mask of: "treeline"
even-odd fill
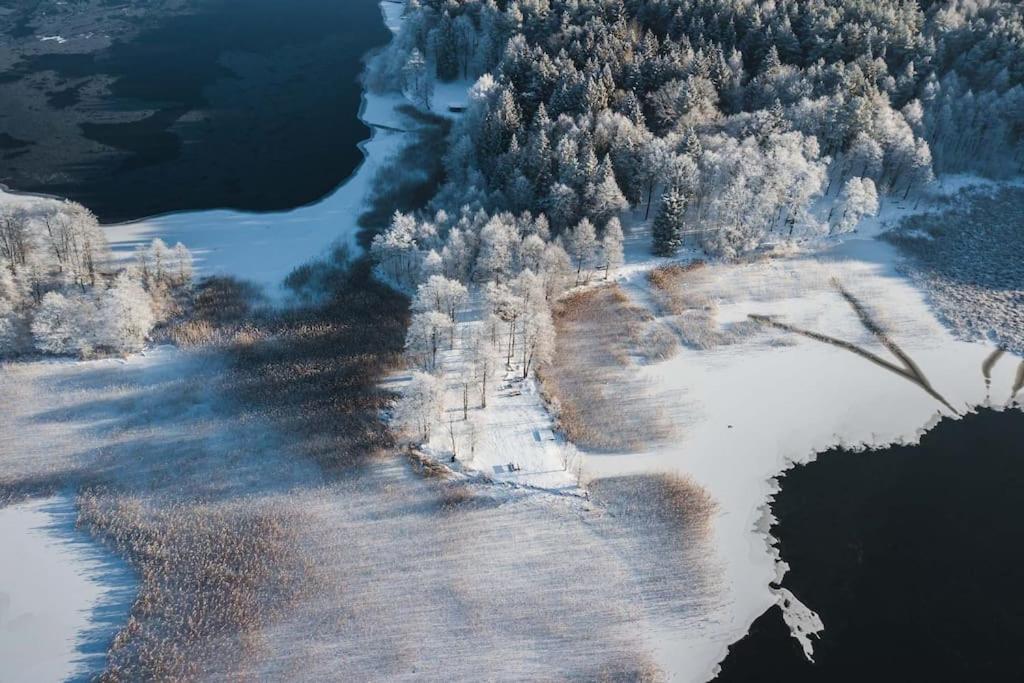
[[[177,313],[192,280],[192,254],[180,243],[171,248],[158,239],[137,251],[135,262],[126,268],[115,265],[103,232],[94,215],[81,205],[71,202],[42,201],[22,206],[0,207],[0,357],[36,352],[84,357],[127,353],[141,349],[155,324]]]
[[[371,87],[402,87],[416,98],[425,96],[424,73],[442,80],[475,79],[467,111],[453,130],[447,162],[448,182],[435,200],[436,209],[545,214],[553,238],[586,219],[599,226],[629,204],[656,221],[654,251],[670,254],[688,238],[713,253],[736,254],[781,237],[801,237],[851,229],[887,195],[910,196],[931,180],[934,172],[972,171],[1000,176],[1019,172],[1024,158],[1024,9],[1004,0],[965,2],[907,2],[900,0],[565,0],[410,0],[402,32],[368,72]]]

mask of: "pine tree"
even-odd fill
[[[433,42],[436,74],[439,80],[446,81],[451,81],[459,77],[460,65],[455,27],[449,14],[444,12],[433,37]]]
[[[686,205],[686,199],[678,189],[673,187],[669,189],[662,198],[662,203],[653,225],[653,250],[656,255],[663,256],[673,256],[682,244]]]
[[[629,205],[625,197],[617,184],[609,157],[606,155],[601,163],[597,172],[598,179],[596,183],[591,186],[592,190],[590,194],[590,214],[599,223],[604,223],[619,213],[627,209]]]

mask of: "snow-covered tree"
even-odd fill
[[[671,187],[662,198],[661,205],[653,225],[653,250],[656,255],[663,256],[669,256],[674,255],[681,245],[685,224],[687,201],[683,194],[675,187]]]
[[[419,49],[414,48],[404,66],[402,72],[404,87],[410,98],[423,108],[429,109],[433,93],[434,83],[429,73],[426,60]]]
[[[863,218],[877,214],[879,207],[878,197],[874,182],[869,178],[853,177],[846,181],[841,191],[840,198],[840,205],[842,213],[836,227],[837,232],[843,233],[852,231]]]
[[[190,251],[183,243],[179,242],[174,245],[174,285],[182,287],[186,287],[191,284],[193,276],[193,257]]]
[[[546,300],[552,301],[565,291],[568,286],[572,281],[573,271],[571,259],[563,247],[557,241],[546,245],[542,255],[541,272],[544,283]]]
[[[371,247],[371,254],[389,278],[401,287],[413,284],[418,273],[418,247],[415,240],[416,222],[413,217],[396,211],[388,228],[374,238]]]
[[[606,224],[601,241],[601,256],[605,272],[605,279],[607,279],[612,269],[616,269],[622,266],[624,262],[624,237],[620,221],[617,217],[613,217]]]
[[[437,377],[425,372],[413,371],[410,380],[403,390],[401,398],[396,403],[393,414],[393,421],[398,430],[408,435],[411,439],[420,443],[428,443],[434,425],[440,423],[444,410],[444,396],[443,385]]]
[[[525,302],[518,294],[514,286],[508,284],[491,282],[487,285],[485,296],[492,313],[499,320],[507,325],[506,344],[506,364],[510,364],[515,353],[518,325],[525,308]]]
[[[141,350],[156,321],[151,298],[142,285],[125,273],[121,273],[100,299],[98,323],[94,336],[97,345],[120,354]]]
[[[526,294],[523,316],[521,354],[522,375],[525,380],[531,370],[550,361],[554,352],[555,332],[550,309],[543,295],[543,282],[531,273],[521,287],[526,292],[536,292]],[[524,270],[524,275],[530,272]]]
[[[517,245],[519,241],[518,232],[514,222],[509,214],[500,214],[491,218],[483,227],[480,232],[480,247],[476,265],[478,272],[482,278],[501,281],[512,275]]]
[[[21,268],[26,266],[30,258],[30,254],[35,247],[35,240],[30,228],[30,218],[28,213],[22,209],[6,207],[0,207],[0,256],[15,274]]]
[[[573,228],[565,233],[564,238],[565,249],[572,259],[576,274],[575,284],[579,285],[582,281],[589,279],[589,269],[593,266],[598,248],[598,242],[595,227],[588,219],[584,218]],[[584,268],[588,271],[585,275]]]
[[[31,326],[31,330],[37,348],[42,352],[64,355],[89,355],[95,346],[97,326],[102,324],[102,318],[92,296],[82,294],[67,296],[57,292],[49,292],[42,299],[41,303],[35,312]]]
[[[468,292],[465,286],[457,281],[449,279],[441,275],[431,275],[427,281],[419,285],[412,302],[412,310],[418,312],[438,311],[448,316],[454,325],[457,311],[467,301]]]
[[[434,310],[413,314],[406,338],[406,353],[425,370],[434,370],[437,366],[437,356],[445,337],[451,337],[452,322],[447,314]]]
[[[592,185],[589,193],[589,213],[593,220],[599,224],[603,224],[627,209],[629,205],[616,180],[612,166],[607,155],[598,170],[599,178],[596,183]]]

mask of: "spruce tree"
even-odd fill
[[[435,59],[435,67],[437,78],[442,81],[451,81],[457,78],[459,74],[459,66],[458,49],[454,24],[449,14],[445,12],[442,17],[433,36]]]
[[[678,188],[672,187],[663,195],[661,206],[653,224],[653,250],[656,255],[663,256],[673,256],[682,244],[682,238],[686,207],[686,199]]]

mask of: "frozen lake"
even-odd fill
[[[0,680],[5,683],[90,679],[103,669],[107,645],[128,615],[134,594],[134,578],[127,566],[75,528],[76,511],[70,497],[60,496],[0,508],[0,541],[4,550],[0,555]]]

